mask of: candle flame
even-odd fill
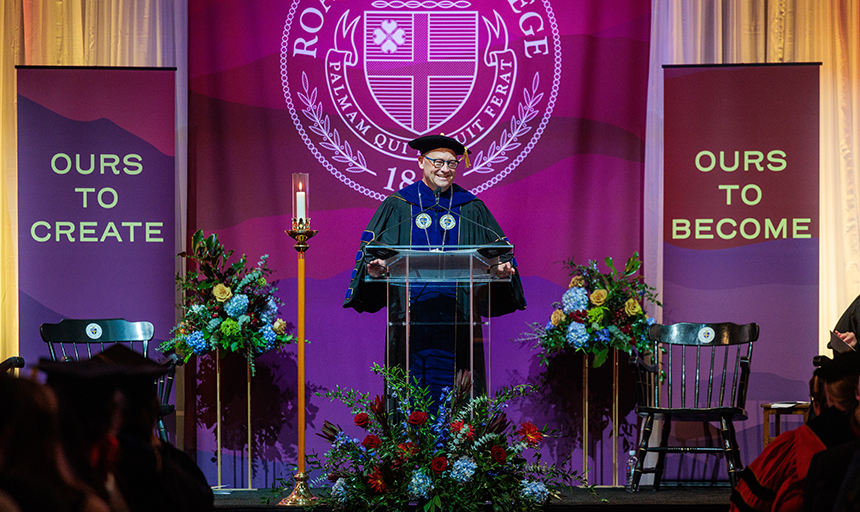
[[[300,192],[302,190],[302,186],[303,184],[300,180],[298,183],[298,188]]]

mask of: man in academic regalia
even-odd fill
[[[417,159],[423,178],[388,197],[377,210],[361,237],[361,242],[344,305],[360,312],[375,312],[388,305],[390,318],[405,320],[404,297],[396,297],[389,306],[384,280],[368,283],[366,276],[379,277],[385,274],[384,261],[368,253],[367,247],[392,245],[435,248],[480,245],[509,244],[500,227],[483,202],[453,182],[462,154],[468,167],[468,150],[454,138],[431,134],[414,140],[408,144],[420,153]],[[452,385],[456,371],[470,367],[469,328],[461,327],[469,316],[463,305],[469,304],[468,293],[475,293],[476,310],[483,316],[497,316],[524,309],[526,304],[512,251],[501,255],[499,262],[492,270],[498,277],[510,277],[510,281],[498,282],[490,284],[491,308],[487,308],[487,289],[471,291],[467,287],[448,284],[424,284],[411,291],[410,373],[419,379],[421,386],[430,388],[431,398],[438,399],[443,388]],[[388,343],[391,364],[406,366],[405,328],[390,328]],[[473,330],[476,392],[484,391],[485,383],[481,328],[478,324]]]
[[[857,342],[856,334],[860,328],[860,296],[858,296],[843,313],[834,328],[835,334],[847,344],[854,348]]]

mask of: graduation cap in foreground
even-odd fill
[[[847,378],[860,376],[860,353],[853,351],[838,353],[831,359],[823,356],[819,360],[820,367],[815,370],[815,374],[826,382],[835,382]]]
[[[169,367],[156,363],[122,344],[115,344],[89,359],[82,361],[55,361],[43,358],[39,361],[37,368],[51,376],[84,379],[116,379],[140,377],[154,378],[167,372]]]

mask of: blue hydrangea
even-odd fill
[[[198,330],[193,332],[185,338],[185,342],[188,347],[191,348],[194,354],[199,356],[204,355],[209,352],[211,347],[204,337],[203,332]]]
[[[647,325],[650,325],[648,326],[655,324],[656,322],[655,318],[651,317],[648,317],[646,321],[647,321]]]
[[[273,298],[270,297],[267,302],[263,311],[261,312],[260,317],[263,322],[270,324],[274,322],[278,313],[278,307]]]
[[[562,295],[562,308],[564,313],[567,314],[580,310],[585,310],[588,305],[588,298],[586,290],[581,287],[573,287],[575,288],[570,288]]]
[[[335,501],[343,504],[347,502],[348,496],[348,485],[345,478],[339,478],[332,487],[330,497]]]
[[[577,349],[583,348],[588,345],[588,334],[584,325],[577,322],[572,322],[568,327],[566,335],[567,342],[573,347]]]
[[[523,480],[521,483],[521,489],[520,493],[523,498],[536,503],[542,503],[547,500],[549,493],[547,487],[542,482],[527,480]]]
[[[550,321],[546,324],[545,329],[547,331],[549,331],[555,328],[555,325]]]
[[[610,333],[607,328],[603,328],[595,333],[595,336],[598,341],[605,344],[609,343],[610,339]]]
[[[264,347],[263,346],[263,351],[269,351],[274,349],[276,345],[277,339],[276,340],[277,335],[272,329],[271,325],[264,325],[259,331],[266,343]]]
[[[224,309],[230,318],[236,318],[242,315],[246,312],[249,302],[248,296],[244,294],[237,294],[232,296],[229,300],[224,303]]]
[[[476,470],[477,464],[469,458],[459,458],[454,464],[450,474],[451,478],[461,483],[466,483],[470,481]]]
[[[206,313],[206,307],[200,304],[195,304],[190,307],[189,309],[189,313],[197,315]]]
[[[434,488],[432,480],[428,475],[421,471],[417,471],[412,474],[412,477],[407,488],[407,494],[412,499],[426,499],[430,498],[430,494]]]

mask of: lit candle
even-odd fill
[[[296,219],[306,219],[306,192],[301,190],[301,183],[299,183],[299,190],[296,194]]]

